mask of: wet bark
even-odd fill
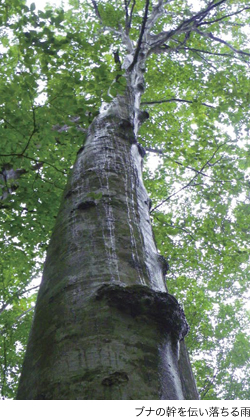
[[[198,399],[195,384],[184,357],[180,366],[186,375],[181,375],[179,367],[179,344],[188,330],[184,314],[175,298],[167,293],[164,277],[166,266],[163,258],[158,255],[151,228],[148,205],[149,200],[141,177],[142,154],[136,140],[134,126],[135,114],[130,115],[132,109],[123,98],[118,98],[94,120],[89,129],[86,143],[78,155],[73,171],[65,192],[49,247],[29,341],[18,391],[16,399]]]

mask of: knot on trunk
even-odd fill
[[[96,291],[96,299],[99,300],[105,299],[110,307],[114,307],[119,310],[133,317],[137,317],[142,319],[146,322],[152,322],[158,326],[161,330],[173,335],[179,340],[182,340],[189,331],[189,327],[183,310],[176,298],[168,293],[155,291],[146,286],[140,285],[136,285],[124,287],[119,285],[111,285],[105,284]]]

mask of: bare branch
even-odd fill
[[[208,177],[210,176],[201,171],[192,167],[184,165],[183,163],[173,159],[172,160],[169,156],[168,158],[169,160],[179,165],[184,167],[185,169],[189,169],[199,174],[204,176]],[[156,149],[148,147],[145,147],[146,151],[147,151],[159,154],[164,156],[165,154],[165,152],[160,149]]]
[[[25,153],[29,146],[32,138],[35,133],[37,132],[36,121],[35,109],[32,106],[33,118],[33,129],[31,133],[27,143],[22,152],[21,151],[21,155],[23,155]]]
[[[210,21],[201,22],[198,26],[207,25],[221,21],[229,17],[234,16],[241,13],[241,12],[245,10],[249,10],[250,8],[250,7],[246,7],[244,8],[243,8],[236,12],[226,15],[225,15],[220,18]],[[243,26],[245,25],[240,25]],[[232,24],[234,24],[233,22]]]
[[[133,4],[131,8],[131,11],[127,27],[127,18],[126,21],[126,30],[124,31],[121,27],[118,29],[112,28],[114,27],[104,26],[103,23],[101,16],[99,12],[97,4],[95,0],[91,0],[93,7],[94,7],[95,13],[100,22],[102,26],[103,31],[109,31],[113,32],[116,36],[122,39],[122,41],[125,45],[128,51],[131,53],[133,52],[133,44],[131,40],[128,35],[129,31],[128,28],[130,29],[131,26],[132,16],[133,9],[135,4],[135,0],[134,0]],[[130,4],[130,0],[128,2],[125,0],[125,9]]]
[[[31,161],[33,161],[37,163],[38,164],[42,164],[42,163],[52,167],[54,169],[58,172],[62,173],[62,174],[66,175],[68,173],[65,171],[59,170],[56,166],[52,164],[47,161],[41,160],[35,159],[37,158],[32,157],[19,153],[12,153],[8,154],[0,154],[0,157],[9,157],[14,156],[20,158],[25,158]]]
[[[180,30],[183,26],[185,27],[190,23],[196,22],[196,23],[195,27],[198,23],[197,22],[199,19],[199,22],[203,20],[210,12],[210,11],[218,6],[219,6],[227,1],[228,0],[221,0],[216,3],[214,3],[214,0],[207,6],[208,7],[204,10],[199,12],[198,14],[194,15],[189,19],[185,21],[181,24],[180,23],[179,28]]]
[[[36,285],[38,286],[34,286],[28,289],[23,291],[21,294],[21,295],[29,292],[32,290],[36,289],[40,287],[40,285]]]
[[[203,61],[207,64],[209,71],[211,71],[212,67],[216,72],[217,70],[217,69],[211,61],[210,61],[206,58],[202,56],[199,52],[195,52],[195,55],[199,57],[199,59]]]
[[[0,314],[4,311],[9,304],[9,302],[8,302],[4,304],[3,304],[1,308],[0,309]]]
[[[242,63],[245,63],[249,65],[249,62],[245,60],[241,57],[239,58],[233,54],[223,53],[213,52],[205,50],[202,50],[194,48],[186,47],[182,47],[175,51],[178,52],[179,52],[183,50],[186,51],[191,51],[197,54],[200,53],[202,53],[210,55],[233,58],[234,60],[238,60]],[[200,56],[200,59],[201,57],[204,61],[204,57]],[[210,65],[211,67],[211,64]]]
[[[193,104],[191,103],[195,103],[195,101],[188,100],[184,100],[175,98],[171,98],[171,99],[162,100],[152,101],[147,101],[141,102],[141,105],[153,105],[165,103],[172,102],[188,103]],[[215,109],[217,108],[213,106],[202,102],[201,105],[211,108]]]
[[[187,188],[192,185],[193,182],[205,168],[207,166],[209,166],[211,161],[214,157],[222,145],[218,145],[215,151],[210,158],[202,167],[199,171],[199,173],[196,173],[196,174],[188,183],[178,190],[169,196],[160,203],[153,208],[151,209],[150,213],[151,213],[161,206],[171,198],[176,195],[180,193],[183,190]]]
[[[28,313],[32,311],[34,311],[35,308],[33,306],[31,307],[25,311],[20,315],[17,317],[16,318],[14,324],[13,323],[12,327],[15,326],[18,321],[24,316]],[[6,330],[7,329],[3,328],[0,330],[0,334],[3,334]]]
[[[16,293],[12,296],[10,300],[3,304],[0,309],[0,314],[5,310],[8,305],[11,305],[14,299],[15,298],[17,297],[18,298],[32,290],[39,288],[39,284],[38,286],[35,286],[30,288],[26,290],[21,291],[20,293]]]
[[[94,8],[95,13],[97,17],[100,21],[102,24],[102,18],[101,18],[97,4],[95,0],[91,0],[92,4]]]
[[[238,54],[245,55],[250,57],[250,53],[248,53],[244,51],[235,49],[232,45],[225,41],[219,38],[214,36],[210,31],[210,33],[206,32],[203,32],[197,29],[196,28],[196,32],[201,35],[223,44],[225,45],[233,51]]]
[[[150,16],[148,19],[147,24],[147,30],[149,30],[149,32],[159,18],[163,15],[164,11],[163,4],[163,0],[159,0],[158,4],[154,7]]]
[[[32,311],[34,311],[34,307],[33,307],[29,308],[29,309],[25,311],[20,315],[16,318],[16,323],[18,321],[24,316],[28,313]]]
[[[128,1],[126,0],[124,0],[125,15],[125,19],[126,25],[125,23],[126,29],[126,33],[130,32],[129,31],[129,27],[128,23],[129,21],[128,6]]]
[[[172,223],[166,223],[164,220],[164,225],[168,225],[167,226],[181,230],[187,234],[195,241],[195,239],[192,234],[188,231],[188,229],[181,227]],[[155,214],[154,218],[157,220],[161,223],[162,223],[160,219],[159,221],[159,219]]]
[[[194,180],[195,180],[198,175],[195,175],[191,180],[191,181],[187,182],[189,183],[185,185],[174,193],[169,196],[160,203],[153,208],[151,209],[150,213],[151,213],[161,206],[171,198],[176,195],[180,193],[183,190],[189,187],[190,185],[191,187]]]
[[[162,149],[158,149],[149,147],[146,147],[145,150],[149,152],[156,153],[162,155],[164,154],[164,151]]]
[[[133,0],[133,2],[130,10],[130,14],[129,15],[128,9],[130,2],[131,1],[124,0],[125,10],[126,23],[125,26],[125,31],[127,35],[129,34],[131,27],[133,12],[134,6],[135,8],[136,0]]]
[[[134,56],[133,61],[129,67],[128,70],[131,71],[137,62],[138,57],[140,52],[142,41],[146,25],[148,14],[149,4],[149,0],[146,0],[146,2],[144,14],[141,30]]]
[[[205,19],[208,14],[215,8],[226,2],[228,0],[221,0],[217,2],[212,1],[205,9],[194,15],[190,18],[185,20],[178,25],[176,29],[166,32],[162,32],[156,35],[150,35],[151,41],[151,48],[149,54],[158,50],[167,40],[178,34],[190,32],[196,29],[200,25],[202,20]]]

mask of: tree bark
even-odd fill
[[[142,151],[136,140],[134,105],[125,97],[118,97],[96,117],[90,127],[84,148],[80,149],[73,171],[65,192],[49,247],[30,336],[17,395],[18,399],[197,399],[198,395],[192,375],[187,367],[187,360],[183,356],[181,363],[182,375],[179,368],[179,346],[188,330],[184,314],[176,299],[167,293],[164,277],[167,264],[157,251],[150,222],[148,198],[142,179]]]

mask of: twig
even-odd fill
[[[153,105],[165,103],[172,102],[191,103],[189,104],[195,103],[195,101],[179,99],[177,98],[172,98],[170,99],[154,101],[145,101],[140,104],[143,105]],[[199,104],[215,109],[217,108],[213,106],[203,102]]]
[[[5,123],[6,124],[9,126],[18,133],[24,138],[26,137],[25,135],[14,126],[7,120],[4,118],[3,119],[3,120]]]
[[[197,173],[189,182],[177,191],[169,196],[160,203],[153,208],[151,209],[150,213],[151,213],[161,206],[171,198],[176,195],[180,193],[183,190],[189,187],[192,183],[199,175],[199,173]],[[211,157],[202,167],[199,171],[202,172],[205,167],[208,166],[209,166],[210,161],[212,160],[219,149],[222,145],[219,145],[214,152]]]
[[[166,223],[164,220],[164,225],[170,226],[170,227],[182,230],[184,232],[187,234],[195,241],[195,238],[194,237],[188,230],[177,225]],[[157,216],[153,216],[161,223],[162,223]]]
[[[182,50],[187,51],[191,51],[197,54],[200,53],[202,53],[217,56],[233,58],[234,60],[238,60],[242,63],[243,62],[249,65],[249,62],[245,60],[241,57],[242,58],[239,58],[233,54],[223,53],[213,52],[205,50],[195,49],[197,48],[183,47],[185,48],[180,48],[176,51],[179,52]],[[200,56],[203,60],[205,60],[204,57]],[[163,52],[166,49],[162,49]],[[210,65],[211,67],[211,64]]]
[[[123,42],[126,46],[128,51],[131,53],[133,52],[133,44],[131,40],[128,35],[129,31],[124,31],[122,28],[116,29],[112,27],[108,26],[104,26],[103,23],[101,16],[99,12],[97,4],[95,0],[91,0],[96,15],[100,22],[103,31],[107,30],[113,32],[117,37],[121,38]],[[130,17],[129,26],[131,26],[132,16],[133,9],[135,4],[135,0],[134,0],[134,4],[132,5]],[[125,0],[125,4],[127,3],[126,0]],[[130,2],[129,0],[128,4],[128,6]]]
[[[200,392],[201,396],[204,397],[214,384],[213,383],[216,378],[217,375],[215,373],[212,378],[213,379],[208,378],[204,381],[204,385],[201,391]]]
[[[225,15],[220,18],[216,19],[212,21],[206,21],[199,24],[198,26],[207,25],[221,21],[227,18],[238,14],[245,10],[246,10],[250,9],[250,7],[246,7],[244,8],[243,8],[236,12],[226,15]]]
[[[21,291],[20,293],[16,293],[12,296],[10,300],[2,305],[0,309],[0,314],[5,310],[7,306],[12,304],[13,299],[16,297],[18,298],[24,294],[27,293],[32,290],[39,288],[39,286],[36,286],[32,287],[26,290]]]
[[[34,311],[34,307],[32,307],[22,313],[21,315],[16,318],[16,321],[18,321],[24,316],[28,313],[32,311]]]
[[[184,167],[185,169],[189,169],[195,172],[204,176],[208,177],[210,176],[204,173],[199,170],[189,166],[187,166],[180,162],[176,160],[172,159],[169,156],[168,158],[169,160],[179,165]],[[145,150],[151,152],[163,155],[166,154],[160,149],[156,149],[148,147],[148,149],[146,146]]]
[[[27,143],[22,152],[21,151],[21,156],[24,155],[24,154],[28,148],[30,144],[31,140],[33,136],[37,131],[36,122],[35,110],[32,106],[33,118],[33,128],[32,133],[31,133]]]
[[[189,19],[188,19],[178,26],[180,30],[184,25],[185,27],[188,23],[192,23],[195,21],[197,22],[198,19],[200,19],[200,21],[206,17],[212,9],[217,8],[215,7],[219,6],[227,1],[228,0],[221,0],[216,3],[213,1],[209,4],[205,10],[201,11],[195,15],[194,15]]]
[[[212,55],[226,57],[231,57],[231,58],[235,56],[233,54],[221,53],[213,52],[205,50],[196,49],[196,48],[185,47],[183,48],[178,49],[181,50],[186,50],[196,52]]]
[[[60,170],[54,165],[48,162],[43,160],[39,160],[33,157],[30,157],[26,155],[24,155],[20,153],[12,153],[10,154],[0,154],[0,157],[8,157],[15,156],[21,158],[25,158],[29,160],[33,161],[37,163],[42,163],[52,167],[54,169],[58,172],[59,172],[65,175],[68,172]]]
[[[210,72],[212,67],[216,72],[217,70],[217,68],[207,59],[197,52],[195,52],[196,56],[198,56],[200,60],[204,61],[208,66],[208,70],[209,68],[208,72],[209,70]]]

